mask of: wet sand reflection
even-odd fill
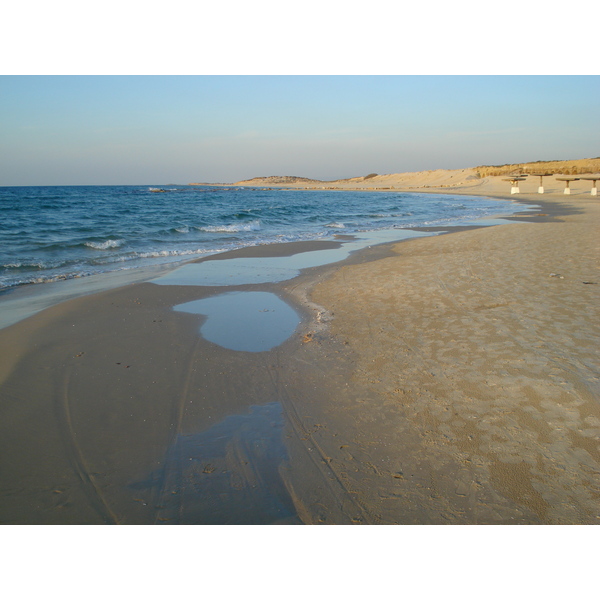
[[[200,433],[178,435],[174,443],[167,451],[163,468],[150,474],[147,479],[131,486],[154,497],[158,507],[156,523],[170,524],[300,524],[292,501],[280,476],[280,468],[287,458],[287,452],[282,440],[283,414],[281,404],[275,403],[250,407],[248,414],[227,416],[223,421]]]

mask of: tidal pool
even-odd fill
[[[207,319],[200,328],[200,333],[204,339],[223,347],[233,350],[251,352],[260,352],[267,351],[279,345],[291,336],[301,321],[297,312],[275,294],[268,292],[229,292],[219,295],[189,302],[175,306],[176,311],[205,315]]]

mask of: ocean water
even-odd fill
[[[153,192],[151,186],[70,186],[66,187],[0,187],[0,291],[27,284],[42,283],[167,263],[175,263],[246,246],[304,240],[330,239],[337,234],[354,234],[359,232],[425,226],[451,226],[501,213],[506,214],[524,210],[511,202],[463,196],[391,192],[315,191],[201,186],[167,186],[164,192]]]

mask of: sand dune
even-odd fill
[[[497,166],[484,166],[452,170],[443,169],[380,175],[376,174],[339,180],[324,181],[292,176],[277,176],[261,177],[235,182],[235,186],[281,187],[299,189],[353,189],[376,190],[401,190],[458,191],[462,193],[493,194],[503,194],[510,193],[511,183],[504,181],[511,173],[527,178],[521,185],[523,193],[536,193],[540,179],[533,174],[553,172],[554,176],[546,177],[542,181],[547,192],[559,193],[564,190],[565,184],[556,178],[566,176],[584,176],[600,172],[600,159],[582,159],[580,160],[525,163]],[[591,189],[591,181],[582,180],[571,184],[571,189],[581,191]]]

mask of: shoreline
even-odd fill
[[[214,486],[232,512],[266,502],[251,491],[259,478],[276,478],[279,503],[265,522],[301,523],[596,523],[598,506],[591,491],[590,469],[598,469],[597,440],[600,417],[593,340],[598,338],[590,301],[599,288],[572,282],[573,269],[595,284],[598,272],[590,270],[598,249],[588,250],[599,209],[594,199],[576,192],[570,197],[554,194],[498,197],[543,206],[541,215],[516,215],[512,220],[528,221],[497,227],[443,228],[454,233],[383,244],[359,251],[342,262],[312,268],[288,282],[205,288],[135,283],[62,302],[0,331],[3,440],[2,445],[6,474],[0,499],[0,522],[154,523],[201,522],[209,510],[192,492],[200,486]],[[268,290],[289,301],[302,312],[302,323],[289,340],[265,353],[236,353],[207,342],[197,333],[202,318],[170,310],[176,305],[220,292]],[[209,462],[190,453],[191,468],[172,458],[172,449],[236,415],[258,414],[252,407],[281,405],[286,458],[267,474],[243,442],[248,421],[232,435],[228,448]],[[582,259],[553,278],[541,249]],[[272,256],[283,249],[279,244],[238,249],[235,256]],[[189,262],[232,259],[229,252]],[[301,242],[287,250],[314,249],[313,242]],[[173,484],[186,491],[174,505]],[[535,307],[534,314],[513,312],[520,307]],[[515,363],[534,364],[530,374]]]
[[[287,248],[301,249],[305,243],[310,252],[310,248],[318,249],[334,242],[328,240],[315,239],[299,242],[267,243],[211,253],[192,258],[141,267],[121,269],[88,275],[69,277],[52,281],[20,285],[0,290],[0,329],[10,325],[60,302],[83,295],[87,295],[109,289],[153,279],[187,264],[212,260],[218,257],[225,259],[232,257],[289,256]],[[508,201],[518,204],[520,200],[501,194],[468,194],[468,195]],[[407,231],[443,231],[463,226],[452,226],[446,227],[429,228],[425,227],[410,227]],[[343,239],[343,234],[337,235],[332,233],[331,238]],[[430,190],[427,194],[445,193]],[[268,248],[263,251],[258,251],[254,248]]]

